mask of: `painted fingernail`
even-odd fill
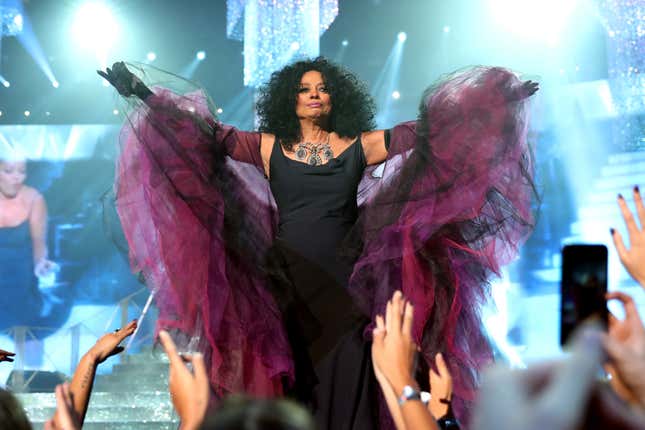
[[[609,230],[611,235],[614,235],[615,231],[615,230],[614,228],[610,228]]]
[[[633,188],[634,192],[638,193],[640,192],[638,184],[637,186],[636,184]]]
[[[623,199],[622,193],[621,195],[619,192],[618,197],[618,199]]]

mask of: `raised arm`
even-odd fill
[[[123,347],[118,346],[123,340],[133,334],[137,326],[136,320],[131,322],[125,327],[114,332],[106,334],[99,339],[96,343],[81,359],[72,378],[69,388],[73,400],[74,408],[80,419],[81,424],[83,423],[87,410],[96,372],[97,366],[103,362],[108,358],[123,351]]]
[[[169,89],[161,87],[150,88],[126,67],[125,62],[115,62],[112,67],[97,73],[111,84],[124,98],[136,97],[146,104],[130,118],[139,140],[149,140],[170,139],[180,144],[184,149],[189,148],[198,152],[202,150],[201,142],[207,144],[210,148],[207,152],[211,155],[219,156],[226,155],[237,161],[252,164],[260,170],[265,170],[262,156],[260,152],[261,133],[241,131],[234,127],[220,123],[210,110],[206,94],[198,89],[184,94],[178,94]],[[210,159],[206,164],[211,165]]]

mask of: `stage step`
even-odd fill
[[[168,365],[166,356],[158,351],[148,350],[140,353],[124,355],[120,364],[114,365],[110,374],[97,375],[88,411],[83,429],[123,430],[174,429],[178,428],[178,418],[172,407],[170,396],[167,390],[168,374]],[[35,428],[42,428],[43,423],[51,417],[55,410],[56,401],[53,393],[25,393],[17,395]]]

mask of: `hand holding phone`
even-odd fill
[[[589,319],[594,319],[598,321],[606,328],[608,319],[608,313],[605,296],[607,291],[607,248],[603,245],[568,245],[563,248],[562,254],[561,307],[560,342],[564,346],[573,331],[583,322]]]

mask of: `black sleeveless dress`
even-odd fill
[[[38,289],[37,279],[34,274],[33,249],[30,233],[29,221],[26,220],[17,226],[0,228],[0,310],[0,329],[4,329],[18,325],[33,325],[38,319],[43,300]]]
[[[277,205],[279,216],[278,232],[274,247],[291,282],[287,292],[283,287],[277,299],[282,305],[285,322],[296,364],[296,386],[290,394],[312,405],[319,429],[377,429],[378,411],[377,384],[373,376],[369,344],[363,340],[362,332],[369,320],[355,309],[346,287],[352,268],[352,263],[339,257],[337,249],[355,222],[358,214],[356,199],[357,188],[367,163],[359,138],[339,155],[323,165],[313,166],[287,158],[277,138],[270,159],[270,186]]]

